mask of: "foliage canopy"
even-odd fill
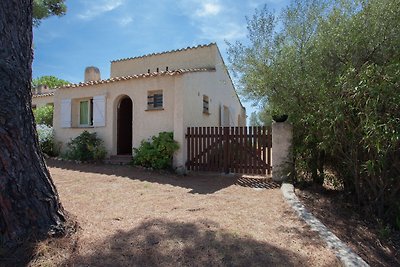
[[[55,88],[69,84],[71,83],[65,80],[61,79],[60,79],[54,76],[42,76],[32,80],[32,86],[35,87],[39,86],[40,85],[45,85],[49,87],[50,88]]]
[[[248,43],[228,43],[228,50],[230,66],[239,81],[241,94],[248,99],[254,101],[264,107],[263,112],[270,115],[274,113],[287,114],[294,127],[294,144],[295,160],[298,173],[309,173],[314,182],[323,183],[325,176],[324,167],[328,167],[336,173],[345,189],[355,194],[357,201],[370,211],[392,222],[400,219],[400,157],[399,153],[400,141],[400,28],[400,0],[340,0],[334,1],[304,0],[296,0],[283,10],[279,16],[269,11],[266,6],[247,19]]]
[[[41,20],[42,20],[54,15],[61,16],[65,15],[67,8],[65,4],[65,0],[33,0],[33,25],[36,27],[40,25]]]
[[[36,124],[43,124],[49,126],[53,126],[53,119],[54,107],[50,105],[45,105],[34,110],[33,112],[35,119]]]

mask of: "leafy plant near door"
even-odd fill
[[[133,148],[133,164],[138,165],[149,168],[158,169],[167,169],[172,167],[172,162],[173,154],[179,149],[179,145],[173,138],[173,132],[160,132],[158,136],[153,136],[150,141],[146,140],[142,140],[141,145],[137,148]]]
[[[104,146],[103,142],[98,136],[97,138],[97,133],[90,133],[87,131],[83,131],[80,135],[70,141],[67,145],[68,149],[65,155],[67,159],[83,161],[99,160],[103,160],[106,155],[106,150]]]

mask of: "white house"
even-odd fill
[[[104,142],[109,155],[132,154],[132,147],[138,147],[141,141],[164,131],[174,132],[174,139],[180,143],[180,149],[174,157],[174,167],[184,166],[186,159],[185,135],[187,127],[196,126],[245,126],[246,118],[245,108],[241,104],[216,43],[211,44],[117,60],[111,62],[111,78],[100,80],[100,73],[97,68],[90,67],[85,70],[85,81],[78,84],[71,84],[57,89],[54,93],[54,127],[56,140],[62,143],[64,150],[66,143],[80,134],[84,130],[97,133]],[[33,104],[42,97],[33,97]]]

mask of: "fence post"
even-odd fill
[[[289,179],[293,174],[293,168],[294,170],[293,161],[292,145],[293,133],[293,128],[291,124],[287,122],[274,122],[272,125],[272,179],[278,182],[282,182]]]
[[[229,160],[229,127],[224,127],[224,145],[223,164],[224,171],[227,175],[229,172],[229,164],[228,166]]]

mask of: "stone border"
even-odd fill
[[[313,231],[317,231],[322,239],[326,242],[329,248],[333,250],[338,259],[342,262],[344,266],[349,267],[358,266],[367,267],[369,266],[361,257],[356,254],[323,224],[309,212],[308,212],[304,206],[299,200],[295,194],[293,184],[283,183],[281,187],[281,190],[285,199],[290,206],[297,212],[298,216],[306,222],[310,226]]]

